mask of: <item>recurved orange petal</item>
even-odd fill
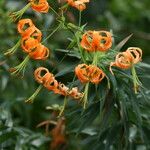
[[[49,76],[52,77],[51,74],[50,74],[48,69],[43,67],[41,67],[37,68],[34,72],[34,76],[36,81],[41,84],[45,81],[47,81],[47,79]]]
[[[34,25],[31,19],[22,19],[18,22],[17,27],[18,31],[23,37],[26,32],[27,30],[28,32],[29,27],[35,26]]]
[[[21,41],[21,46],[23,50],[25,53],[29,53],[33,51],[39,44],[39,41],[38,40],[31,37],[27,38],[28,37],[23,37]]]
[[[47,13],[49,11],[49,7],[50,7],[48,2],[46,1],[48,0],[30,0],[31,5],[32,9],[38,12],[45,13]]]
[[[48,58],[49,54],[49,49],[43,45],[41,44],[40,44],[34,49],[35,50],[29,53],[30,58],[34,59],[35,60],[46,60]]]

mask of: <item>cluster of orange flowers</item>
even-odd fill
[[[38,93],[40,91],[41,87],[45,87],[47,90],[52,91],[56,94],[58,94],[69,97],[69,96],[75,99],[82,100],[84,103],[84,108],[86,108],[86,104],[88,99],[88,93],[89,83],[98,84],[107,76],[102,69],[98,67],[99,55],[104,54],[107,58],[107,52],[112,46],[112,35],[110,32],[102,30],[103,31],[93,31],[89,30],[82,35],[81,42],[77,44],[81,52],[83,49],[87,51],[87,54],[93,53],[93,63],[89,64],[85,64],[86,60],[83,64],[80,64],[75,67],[75,73],[78,78],[81,82],[81,83],[85,84],[85,89],[84,93],[80,93],[77,87],[70,88],[66,86],[62,83],[57,81],[54,76],[47,68],[41,67],[37,68],[34,72],[34,76],[36,81],[40,84],[39,88],[36,91],[27,101],[28,102],[32,101]],[[46,60],[49,56],[50,51],[47,47],[43,45],[41,41],[42,39],[42,33],[33,23],[31,19],[21,19],[18,23],[17,29],[21,36],[21,46],[24,52],[28,54],[26,62],[26,60],[15,68],[19,73],[20,70],[25,68],[25,65],[29,58],[36,60]],[[123,69],[127,69],[132,68],[133,70],[132,72],[135,92],[137,89],[138,84],[139,86],[139,81],[137,77],[134,69],[134,65],[141,61],[142,55],[142,49],[135,47],[129,47],[125,52],[121,52],[116,55],[115,61],[108,64],[110,72],[113,74],[112,67],[113,66]],[[29,3],[21,10],[12,14],[12,17],[20,18],[25,11],[27,9],[31,6],[32,9],[38,12],[47,13],[50,7],[47,0],[29,0]],[[51,131],[53,140],[51,144],[51,149],[55,149],[58,145],[66,143],[66,140],[64,132],[65,121],[63,119],[59,119],[55,128]],[[86,8],[86,3],[90,3],[90,0],[64,0],[67,2],[67,6],[69,5],[79,10],[81,16],[81,12]],[[14,51],[18,47],[18,43],[11,51],[5,54],[9,54]],[[64,103],[64,106],[61,112],[62,113],[65,107],[66,103]],[[56,11],[52,9],[55,13],[59,16]],[[80,18],[79,18],[79,25],[81,22]]]
[[[112,45],[112,40],[111,33],[107,31],[88,31],[82,35],[81,46],[84,49],[89,52],[95,52],[99,51],[100,52],[105,52],[109,50],[107,49],[110,49]],[[78,78],[82,83],[86,83],[90,82],[95,84],[99,84],[103,79],[105,77],[105,73],[99,68],[98,69],[97,64],[93,65],[81,64],[75,68],[75,72]],[[96,53],[93,55],[97,55]]]
[[[112,45],[112,40],[111,33],[107,31],[88,31],[84,34],[83,34],[81,42],[81,46],[86,50],[90,52],[96,51],[100,51],[104,52],[108,50]]]
[[[40,30],[37,28],[36,28],[31,19],[21,19],[18,23],[18,31],[21,35],[22,37],[21,42],[21,46],[24,52],[27,53],[28,53],[29,57],[36,60],[44,60],[48,58],[49,54],[49,49],[42,44],[40,43],[42,38],[42,34]]]
[[[49,70],[43,67],[40,67],[36,69],[34,73],[35,79],[37,82],[41,84],[47,89],[54,92],[56,94],[58,94],[66,96],[70,96],[74,98],[75,99],[81,99],[83,97],[83,93],[81,93],[79,92],[77,87],[75,87],[70,90],[68,87],[61,83],[56,80],[53,74],[49,72]]]
[[[73,7],[74,7],[79,10],[82,11],[85,9],[86,9],[86,5],[84,4],[89,3],[90,0],[67,0],[68,4]]]
[[[75,68],[75,72],[79,80],[83,83],[91,82],[92,83],[96,84],[100,83],[103,78],[105,77],[105,73],[100,69],[96,66],[92,65],[81,64],[79,65]]]
[[[81,46],[84,49],[89,52],[94,52],[94,55],[98,55],[97,51],[100,52],[106,52],[111,48],[112,44],[112,36],[110,32],[106,31],[87,31],[82,35]],[[138,78],[136,77],[136,73],[137,72],[133,71],[134,68],[133,65],[136,64],[141,61],[142,55],[142,51],[140,48],[134,47],[129,47],[125,52],[121,52],[116,55],[115,62],[111,62],[110,65],[109,70],[113,75],[112,66],[115,66],[122,69],[127,69],[132,68],[132,72],[133,79],[134,85],[134,89],[138,86],[139,82]],[[101,69],[97,67],[97,61],[99,60],[96,60],[96,64],[92,65],[82,64],[78,65],[75,69],[75,72],[78,78],[82,83],[86,83],[90,82],[95,84],[99,84],[106,75],[105,74]],[[93,61],[94,63],[94,59],[93,57]],[[136,89],[135,92],[137,91]]]
[[[141,62],[142,54],[142,50],[140,48],[136,47],[132,47],[128,48],[125,52],[121,52],[116,55],[115,62],[111,62],[110,66],[110,70],[113,75],[113,73],[111,67],[114,66],[115,66],[122,69],[127,69],[131,68],[134,64],[137,64],[140,60]]]
[[[107,52],[112,46],[112,35],[110,32],[102,30],[103,31],[92,31],[90,30],[85,32],[82,36],[82,38],[79,46],[88,52],[92,52],[94,53],[93,58],[93,63],[89,65],[84,62],[83,64],[79,64],[75,69],[75,73],[78,78],[81,82],[82,83],[88,83],[90,82],[94,84],[99,84],[106,76],[102,69],[98,67],[98,60],[99,62],[97,55],[101,55],[102,53],[107,54]],[[21,41],[21,46],[24,52],[27,53],[30,58],[37,60],[44,60],[48,58],[49,54],[49,49],[46,47],[41,43],[42,35],[41,31],[37,28],[36,28],[31,19],[21,19],[18,23],[18,31],[21,35],[22,36]],[[80,99],[84,97],[83,93],[80,93],[77,88],[77,87],[71,89],[71,91],[68,87],[61,83],[56,80],[53,74],[48,71],[49,70],[43,67],[40,67],[36,69],[34,73],[35,79],[47,89],[53,91],[54,93],[66,96],[70,96],[74,98],[75,99]],[[140,48],[132,47],[127,49],[127,51],[118,53],[116,56],[115,62],[111,62],[109,65],[110,67],[110,71],[113,75],[112,68],[113,65],[122,69],[128,69],[132,67],[132,66],[140,61],[142,56],[142,51]],[[29,0],[29,6],[31,6],[33,10],[44,13],[47,13],[50,7],[47,1],[48,0]],[[90,3],[90,0],[64,0],[68,3],[67,7],[69,5],[76,8],[80,11],[82,11],[87,8],[86,7],[86,3]],[[21,12],[25,10],[24,8]],[[41,74],[44,72],[44,75]],[[21,68],[23,68],[22,65]]]
[[[27,0],[30,2],[27,5],[20,10],[16,12],[11,13],[10,15],[15,22],[18,19],[20,19],[27,9],[31,7],[34,11],[41,13],[47,13],[49,11],[49,7],[50,8],[54,11],[50,6],[48,2],[46,1],[48,0]],[[90,0],[65,0],[67,3],[69,5],[79,10],[80,11],[84,11],[82,10],[86,9],[86,3],[89,3]]]

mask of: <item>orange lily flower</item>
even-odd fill
[[[18,23],[17,27],[18,29],[19,34],[20,33],[22,37],[33,37],[37,39],[38,39],[39,43],[41,41],[42,35],[41,31],[37,28],[35,27],[31,19],[21,19]]]
[[[115,62],[111,62],[110,64],[110,68],[109,69],[112,74],[113,74],[111,67],[114,66],[115,66],[122,69],[128,69],[132,67],[132,66],[140,61],[141,61],[142,54],[142,50],[139,48],[135,47],[132,47],[128,48],[125,52],[121,52],[116,55]]]
[[[27,38],[28,37],[23,37],[21,41],[21,46],[23,50],[25,53],[29,53],[33,51],[39,44],[39,41],[38,40],[31,37]]]
[[[112,42],[111,33],[107,31],[88,31],[84,34],[83,34],[81,42],[81,46],[86,50],[90,52],[96,51],[100,51],[104,52],[108,50],[112,45]]]
[[[130,54],[132,58],[132,59],[133,62],[131,63],[135,64],[139,62],[140,60],[141,62],[142,56],[142,50],[140,48],[136,47],[132,47],[128,48],[126,52]]]
[[[36,81],[41,84],[44,83],[45,80],[46,82],[49,76],[52,77],[53,77],[53,75],[49,73],[49,70],[43,67],[41,67],[37,68],[34,72],[34,76]]]
[[[75,69],[75,73],[80,81],[83,83],[85,83],[89,82],[88,71],[88,65],[84,64],[79,64]]]
[[[50,6],[49,5],[47,1],[48,0],[29,0],[29,3],[24,7],[20,10],[16,12],[11,13],[10,15],[13,21],[15,21],[19,19],[21,19],[22,15],[27,11],[27,9],[31,7],[33,10],[41,13],[47,13],[49,9]]]
[[[75,99],[81,99],[83,97],[83,93],[80,93],[78,90],[74,91],[74,95],[73,92],[73,87],[71,90],[66,86],[62,83],[59,82],[58,84],[58,82],[53,76],[52,78],[48,78],[50,79],[46,81],[43,85],[47,90],[52,91],[56,94],[59,94],[65,96],[70,96],[74,98]]]
[[[37,60],[44,60],[48,58],[49,54],[49,49],[40,43],[40,44],[37,45],[32,52],[29,53],[30,58]]]
[[[23,36],[24,36],[24,32],[25,34],[26,32],[29,28],[30,27],[34,26],[34,25],[31,19],[22,19],[18,22],[17,29],[18,27],[18,32]]]
[[[104,72],[100,69],[97,67],[93,65],[89,65],[89,71],[90,77],[89,75],[90,81],[91,82],[95,84],[97,84],[101,82],[105,76]]]
[[[58,94],[66,96],[70,96],[74,98],[75,99],[81,99],[83,97],[83,93],[79,93],[78,89],[76,88],[72,88],[71,91],[68,87],[61,83],[58,83],[58,82],[55,78],[53,74],[48,71],[49,70],[43,67],[40,67],[36,69],[34,73],[35,80],[39,83],[44,85],[43,86],[47,89],[47,90],[52,91],[56,94]]]
[[[50,6],[49,5],[47,1],[48,0],[37,0],[39,1],[35,0],[29,0],[31,5],[32,9],[38,12],[45,13],[47,13],[49,9]]]
[[[82,10],[86,9],[86,7],[85,3],[89,3],[89,0],[67,0],[68,4],[73,7],[74,7],[80,11],[84,11]]]
[[[42,34],[40,30],[34,26],[30,27],[29,27],[27,31],[26,30],[25,35],[22,36],[24,37],[28,37],[26,38],[31,37],[38,40],[40,42],[42,38]]]
[[[82,64],[78,65],[75,69],[75,73],[80,81],[83,83],[91,82],[95,84],[96,84],[100,83],[105,76],[104,72],[99,68],[98,67],[93,65],[89,65],[89,66],[85,64]]]
[[[57,94],[60,94],[60,92],[57,88],[59,84],[58,85],[57,79],[56,81],[54,76],[49,76],[46,81],[43,85],[47,90],[52,91]]]

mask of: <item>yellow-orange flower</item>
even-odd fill
[[[133,65],[139,62],[140,60],[141,62],[142,54],[142,50],[140,48],[136,47],[132,47],[128,48],[125,52],[121,52],[116,55],[115,62],[111,62],[110,65],[110,70],[113,75],[113,73],[111,67],[114,66],[115,66],[122,69],[128,69],[132,67],[132,65]]]
[[[31,19],[21,19],[18,23],[18,31],[21,35],[22,37],[21,42],[21,46],[24,52],[27,53],[28,53],[29,57],[36,60],[44,60],[48,58],[49,54],[49,49],[40,43],[42,38],[42,34],[40,30],[34,26],[34,25]]]
[[[40,43],[33,49],[35,50],[32,50],[29,54],[30,58],[34,59],[35,60],[44,60],[48,58],[49,54],[49,49]]]
[[[112,40],[111,33],[107,31],[88,31],[84,34],[83,34],[81,42],[81,47],[90,52],[97,51],[98,51],[104,52],[111,48],[112,44]]]
[[[89,65],[89,74],[90,82],[95,83],[93,84],[97,84],[101,82],[105,76],[104,72],[99,68],[93,65]]]
[[[34,75],[35,79],[38,83],[42,84],[46,81],[47,81],[50,76],[52,79],[53,75],[51,74],[50,74],[48,69],[43,67],[40,67],[38,68],[34,71]]]
[[[82,11],[85,9],[86,9],[86,5],[84,4],[89,3],[89,0],[67,0],[68,4],[73,7],[74,7],[79,10]]]
[[[50,6],[49,5],[47,1],[48,0],[29,0],[31,5],[32,9],[38,12],[45,13],[47,13],[49,9]]]
[[[27,38],[28,37],[23,37],[21,41],[21,46],[23,50],[25,53],[29,53],[33,51],[39,44],[39,41],[38,40],[31,37]]]
[[[27,38],[32,37],[36,39],[40,42],[42,37],[42,35],[41,31],[37,28],[36,28],[31,19],[21,19],[18,23],[17,27],[18,31],[21,35],[23,38]]]
[[[19,21],[17,25],[18,31],[23,37],[24,35],[27,31],[28,31],[29,27],[35,26],[34,25],[31,19],[23,19],[19,20]]]
[[[95,84],[96,84],[100,83],[105,76],[105,74],[101,69],[96,66],[92,65],[80,64],[75,68],[75,73],[80,81],[83,83],[91,82]]]
[[[89,82],[88,71],[88,65],[84,64],[79,64],[75,69],[75,73],[80,81],[83,83],[85,83]]]
[[[36,69],[34,73],[35,79],[38,83],[42,84],[47,90],[52,91],[56,94],[58,94],[66,96],[70,96],[74,98],[75,99],[81,99],[83,97],[83,93],[80,93],[76,87],[71,89],[70,89],[62,83],[59,82],[58,84],[58,82],[55,78],[53,74],[48,71],[49,70],[43,67],[40,67]]]

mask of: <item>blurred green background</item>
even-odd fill
[[[48,149],[50,138],[44,137],[44,129],[36,128],[37,124],[49,118],[50,112],[44,109],[45,107],[54,103],[61,103],[59,100],[63,98],[43,90],[36,99],[35,103],[31,105],[24,103],[24,100],[32,94],[38,85],[34,80],[33,75],[34,69],[42,65],[46,66],[50,69],[56,67],[56,73],[60,71],[68,64],[72,67],[76,61],[76,59],[73,60],[67,57],[60,65],[59,62],[63,56],[63,54],[55,51],[57,49],[66,49],[68,42],[68,38],[71,34],[66,31],[59,31],[51,38],[45,44],[52,50],[52,54],[51,58],[45,62],[39,62],[31,61],[27,68],[27,70],[23,79],[11,77],[8,71],[8,68],[16,65],[23,60],[24,56],[21,51],[18,52],[13,56],[9,58],[5,58],[3,54],[6,50],[12,47],[16,43],[19,38],[16,28],[16,24],[10,21],[9,16],[10,12],[20,10],[27,2],[27,0],[0,0],[0,149],[12,150],[12,147],[17,150],[26,149]],[[122,49],[123,50],[130,46],[140,47],[143,51],[143,60],[149,64],[150,53],[149,49],[150,37],[150,0],[91,0],[86,9],[82,15],[82,24],[88,23],[86,29],[99,30],[103,29],[106,30],[111,30],[114,34],[115,42],[116,44],[131,34],[134,34]],[[23,18],[32,18],[36,25],[43,33],[44,38],[50,33],[57,24],[55,16],[51,11],[47,14],[34,13],[30,8],[23,16]],[[78,21],[78,11],[70,7],[67,20],[77,24]],[[59,6],[55,0],[49,0],[50,5],[56,10],[58,10]],[[66,77],[59,77],[64,83],[68,82],[71,75]],[[146,80],[147,84],[150,81]]]

